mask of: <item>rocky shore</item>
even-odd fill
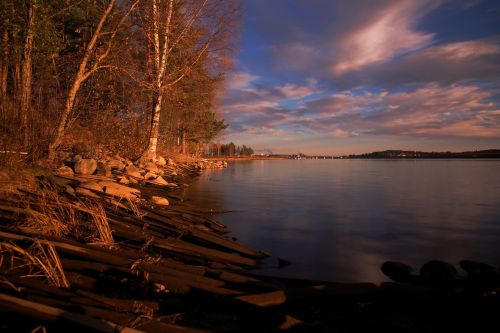
[[[465,260],[459,264],[466,275],[460,276],[452,265],[437,261],[428,262],[416,273],[408,264],[385,262],[380,269],[394,282],[344,284],[260,276],[258,270],[267,254],[239,243],[226,236],[226,227],[217,222],[207,211],[184,202],[182,192],[191,179],[204,169],[227,167],[225,161],[207,160],[178,161],[160,158],[154,161],[133,162],[119,156],[94,159],[76,154],[67,158],[64,166],[54,169],[40,169],[0,171],[0,303],[0,331],[17,332],[54,332],[58,331],[113,332],[272,332],[284,330],[303,332],[418,332],[481,331],[496,323],[496,315],[500,309],[500,274],[497,267]]]

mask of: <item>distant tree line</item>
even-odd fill
[[[218,97],[226,71],[231,67],[240,14],[238,4],[230,0],[1,0],[0,6],[0,150],[27,150],[33,159],[55,160],[58,152],[78,142],[106,146],[112,151],[119,151],[132,157],[155,158],[158,149],[188,153],[202,153],[203,147],[228,125],[217,115]]]
[[[214,143],[210,143],[207,148],[206,155],[211,156],[224,156],[228,157],[233,156],[250,156],[254,154],[254,150],[252,148],[245,145],[237,146],[232,142],[226,144]]]
[[[470,151],[464,152],[430,152],[414,151],[394,150],[390,150],[368,153],[356,155],[349,155],[349,158],[367,158],[374,159],[379,158],[394,159],[417,158],[429,158],[427,159],[436,158],[500,158],[500,150],[491,149],[489,150]]]

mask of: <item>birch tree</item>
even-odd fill
[[[152,93],[151,114],[151,122],[146,149],[140,158],[142,160],[155,160],[157,153],[160,122],[165,93],[184,78],[198,62],[206,58],[205,56],[210,50],[211,46],[217,45],[216,41],[222,41],[224,33],[230,30],[229,22],[233,17],[233,13],[229,10],[221,10],[221,8],[228,9],[230,1],[210,1],[206,0],[200,1],[150,0],[150,16],[146,23],[146,34],[150,40],[152,59],[148,64],[153,69],[146,71],[152,73],[151,81],[149,85]],[[187,49],[182,49],[188,39],[196,39],[188,44],[194,46]],[[173,62],[171,58],[174,51],[178,52],[177,61]]]

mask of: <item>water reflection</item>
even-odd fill
[[[210,209],[235,211],[219,216],[221,222],[229,226],[233,236],[245,243],[291,261],[292,265],[280,270],[266,270],[270,274],[305,278],[342,281],[384,280],[378,268],[384,260],[400,260],[418,267],[430,259],[447,260],[455,264],[460,260],[468,258],[486,261],[496,265],[500,264],[500,172],[500,161],[472,160],[325,160],[300,160],[296,161],[250,161],[233,163],[228,169],[205,172],[186,193],[189,199]]]

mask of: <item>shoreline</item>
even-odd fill
[[[275,331],[281,329],[292,329],[300,331],[328,331],[342,327],[350,331],[372,331],[379,328],[419,327],[436,328],[444,324],[461,329],[469,323],[456,318],[458,312],[464,318],[468,315],[486,325],[491,311],[499,309],[498,297],[472,293],[456,293],[453,288],[428,285],[414,277],[413,281],[373,283],[340,283],[261,276],[253,270],[266,254],[224,237],[227,228],[211,218],[207,211],[183,202],[181,191],[203,168],[220,167],[222,163],[201,160],[179,163],[167,160],[160,168],[164,182],[149,180],[144,176],[151,171],[144,165],[118,171],[114,167],[110,175],[61,175],[62,170],[38,172],[30,188],[13,195],[2,195],[0,209],[1,219],[12,221],[8,226],[5,222],[0,229],[3,247],[2,257],[12,255],[5,242],[29,249],[35,244],[55,249],[69,284],[65,287],[54,287],[44,278],[22,278],[24,271],[2,266],[2,278],[9,283],[0,284],[0,313],[14,313],[3,327],[15,329],[21,317],[26,329],[42,325],[50,329],[75,328],[106,331],[102,327],[127,327],[142,331],[181,330],[189,332],[232,331]],[[34,211],[48,213],[55,202],[44,199],[47,183],[57,191],[57,197],[65,207],[74,201],[89,202],[102,207],[113,237],[113,243],[89,242],[82,235],[55,235],[22,224],[26,216],[35,216]],[[156,196],[168,199],[169,205],[155,204],[150,200]],[[433,306],[444,309],[437,318],[433,313]],[[29,199],[30,206],[20,203],[19,198]],[[126,192],[140,200],[124,199]],[[14,192],[19,184],[11,184]],[[19,250],[15,258],[22,260]]]

